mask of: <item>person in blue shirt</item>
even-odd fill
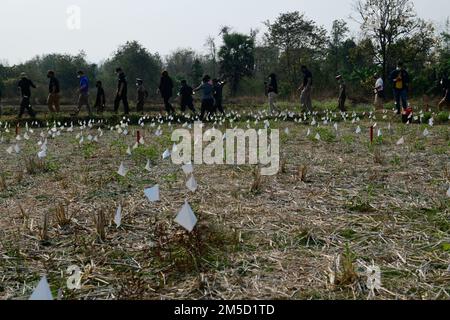
[[[86,106],[90,117],[91,113],[92,115],[91,108],[89,102],[89,82],[88,78],[84,73],[83,71],[78,71],[77,76],[78,74],[79,82],[79,93],[78,104],[77,109],[75,113],[75,116],[77,116],[81,110],[82,106]]]
[[[206,75],[204,75],[202,84],[195,89],[194,90],[195,92],[200,91],[202,92],[201,105],[201,114],[200,119],[203,120],[206,114],[207,115],[214,114],[215,109],[214,106],[215,101],[214,100],[214,88],[212,84],[211,85],[211,80],[210,76]]]

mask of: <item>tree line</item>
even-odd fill
[[[297,99],[296,89],[301,81],[300,66],[307,65],[314,75],[314,90],[316,96],[327,97],[335,95],[337,90],[336,75],[340,74],[345,79],[351,98],[363,101],[372,100],[373,74],[380,73],[386,81],[391,70],[395,68],[398,61],[403,61],[411,76],[411,94],[416,96],[425,95],[440,95],[439,80],[450,73],[450,21],[444,31],[438,32],[435,25],[420,18],[415,11],[411,0],[358,0],[355,5],[352,17],[360,26],[361,35],[357,38],[351,36],[346,20],[334,20],[330,32],[298,11],[282,13],[273,21],[266,21],[264,25],[266,30],[259,41],[258,31],[252,30],[247,34],[235,32],[229,27],[223,27],[220,31],[220,46],[214,37],[208,38],[205,45],[207,53],[202,54],[189,48],[178,49],[165,57],[152,53],[136,41],[130,41],[119,47],[107,60],[100,64],[89,64],[83,51],[76,55],[64,54],[49,54],[36,57],[22,64],[12,66],[0,65],[0,91],[3,98],[10,99],[17,97],[17,81],[21,72],[25,72],[39,87],[34,96],[43,103],[47,97],[46,72],[54,69],[61,84],[63,103],[73,103],[78,85],[76,74],[78,70],[83,70],[92,81],[101,79],[111,102],[116,84],[114,69],[119,66],[125,71],[130,82],[141,77],[152,96],[156,97],[156,90],[162,70],[167,70],[177,84],[183,79],[194,85],[199,84],[203,75],[207,74],[214,78],[226,78],[229,82],[228,93],[232,96],[255,96],[264,94],[264,83],[270,73],[277,73],[279,81],[280,96],[286,99]]]

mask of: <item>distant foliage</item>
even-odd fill
[[[282,13],[273,21],[266,21],[264,25],[266,29],[262,37],[257,38],[258,31],[250,30],[249,34],[232,32],[230,27],[222,27],[219,40],[212,36],[207,39],[202,53],[189,48],[178,48],[165,57],[150,52],[137,41],[128,42],[122,45],[108,58],[98,65],[89,63],[84,52],[73,55],[67,54],[52,54],[37,56],[22,64],[12,66],[0,65],[0,98],[18,103],[17,83],[21,72],[26,72],[39,88],[33,92],[33,103],[45,103],[48,92],[47,70],[54,70],[61,84],[62,102],[72,104],[76,101],[78,82],[76,72],[81,69],[87,74],[93,88],[96,80],[102,80],[110,102],[116,91],[117,79],[114,68],[121,67],[128,77],[130,101],[135,99],[134,88],[136,78],[142,78],[151,98],[157,98],[156,91],[161,73],[164,69],[168,70],[177,87],[184,78],[192,86],[198,85],[205,73],[214,78],[228,79],[229,84],[225,87],[224,96],[263,96],[269,74],[277,73],[280,98],[298,100],[298,88],[302,80],[301,65],[307,65],[314,75],[314,97],[319,98],[336,97],[339,88],[335,76],[341,74],[346,82],[349,99],[358,102],[369,102],[373,97],[374,73],[379,73],[386,79],[399,60],[403,61],[411,76],[411,96],[440,96],[443,92],[439,82],[443,76],[450,74],[450,20],[443,30],[438,31],[434,25],[419,18],[411,0],[357,0],[354,20],[359,23],[363,37],[353,38],[345,20],[334,20],[330,32],[298,11]],[[391,84],[386,81],[386,95],[392,95]]]

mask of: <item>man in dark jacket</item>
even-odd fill
[[[51,113],[60,112],[60,86],[59,81],[55,76],[55,72],[51,70],[47,72],[47,76],[49,79],[49,93],[47,101],[49,110]]]
[[[174,88],[173,82],[169,75],[167,71],[163,71],[161,78],[159,87],[159,91],[163,99],[166,112],[170,114],[176,112],[170,102],[170,99],[173,95],[173,86]]]
[[[268,84],[266,81],[265,85],[266,95],[268,96],[269,104],[269,112],[272,113],[278,110],[277,106],[276,105],[276,99],[278,95],[278,84],[277,77],[275,73],[273,73],[269,75],[269,80]]]
[[[194,114],[196,113],[195,108],[193,102],[193,89],[192,87],[188,85],[186,80],[182,80],[181,83],[181,87],[179,92],[180,100],[181,111],[185,113],[187,106]]]
[[[143,114],[144,113],[144,109],[145,99],[148,98],[148,92],[144,86],[143,81],[143,80],[138,78],[137,80],[136,78],[137,94],[137,104],[136,106],[138,114],[139,112]]]
[[[117,113],[119,108],[120,102],[122,101],[124,108],[124,114],[127,115],[129,114],[129,106],[127,94],[128,83],[127,82],[126,76],[122,69],[119,67],[120,68],[116,68],[116,73],[118,76],[118,86],[116,96],[114,103],[114,112]]]
[[[102,81],[97,81],[96,84],[97,91],[96,100],[94,107],[97,109],[97,113],[103,113],[105,109],[106,105],[106,100],[105,93],[104,89],[102,85]]]
[[[394,95],[396,103],[397,114],[401,114],[401,110],[400,106],[402,106],[405,111],[408,107],[408,93],[410,80],[408,72],[404,68],[403,62],[398,62],[397,69],[392,72],[390,76],[390,79],[393,84],[394,88]]]
[[[346,88],[346,84],[344,80],[342,75],[338,75],[336,78],[337,82],[338,80],[339,88],[338,107],[341,112],[345,112],[346,111],[345,102],[346,104],[347,95]]]
[[[301,93],[300,99],[301,101],[302,110],[311,112],[313,107],[312,106],[312,96],[311,98],[312,91],[313,77],[312,72],[306,67],[308,66],[303,66],[302,65],[301,70],[303,74],[303,82],[299,89],[298,89]]]
[[[18,88],[20,92],[21,96],[20,110],[19,113],[18,118],[20,119],[23,115],[26,109],[30,116],[33,118],[37,115],[36,114],[32,108],[31,105],[31,88],[36,88],[36,87],[33,82],[29,79],[25,73],[21,73],[21,79],[18,83]]]
[[[215,104],[215,111],[217,111],[217,110],[223,114],[225,113],[223,107],[222,102],[223,104],[223,90],[224,86],[228,83],[225,81],[221,81],[217,79],[213,79],[214,94]]]

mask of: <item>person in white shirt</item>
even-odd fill
[[[385,108],[384,107],[384,97],[385,99],[384,90],[384,83],[383,79],[378,75],[380,74],[376,74],[375,73],[374,78],[376,81],[374,89],[375,97],[374,105],[377,110]]]

